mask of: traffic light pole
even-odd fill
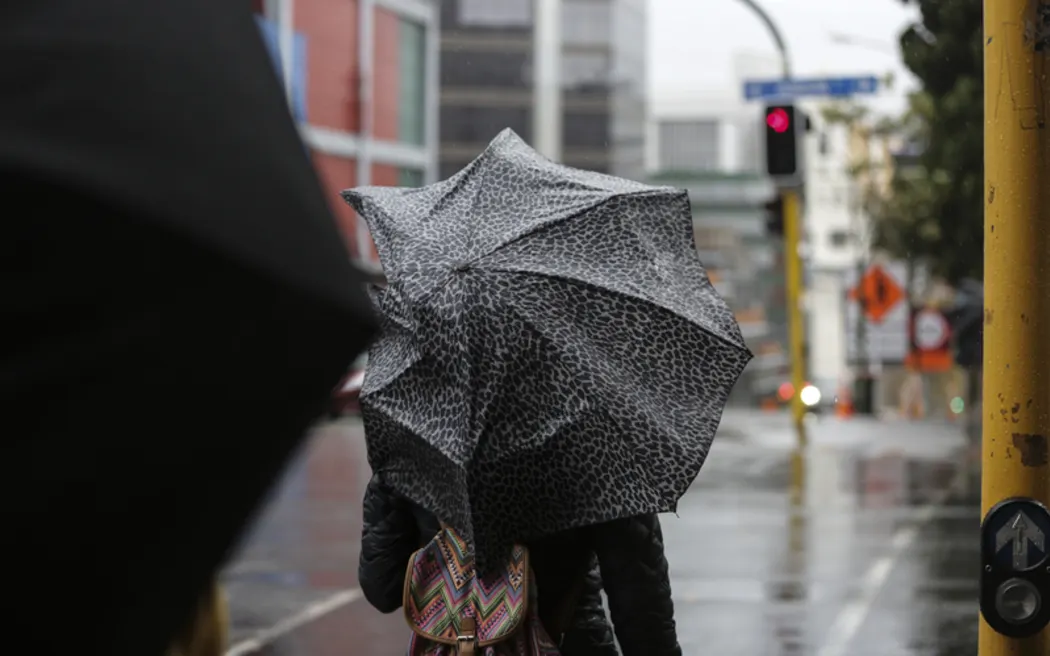
[[[1043,3],[1026,0],[984,0],[984,75],[985,229],[984,362],[982,458],[982,542],[980,656],[1044,656],[1050,653],[1050,638],[1045,628],[1050,612],[1050,563],[1046,558],[1050,516],[1044,505],[1048,499],[1047,451],[1050,428],[1050,279],[1046,272],[1050,251],[1050,134],[1045,123],[1050,95],[1046,8]]]
[[[805,384],[805,354],[804,347],[805,339],[802,309],[803,272],[799,246],[801,242],[802,220],[799,193],[794,189],[786,188],[781,190],[784,210],[784,246],[786,301],[788,324],[789,354],[793,392],[791,400],[791,415],[798,439],[799,447],[805,447],[807,441],[804,426],[805,408],[800,394]]]

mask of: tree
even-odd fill
[[[913,183],[910,191],[903,191],[898,204],[907,206],[909,197],[923,208],[910,214],[928,213],[927,224],[918,230],[926,241],[915,245],[927,251],[932,271],[953,283],[968,277],[981,279],[983,271],[983,83],[982,0],[901,0],[907,4],[916,4],[920,12],[920,21],[908,28],[899,39],[904,62],[922,84],[922,92],[911,99],[912,116],[919,125],[916,136],[920,139],[919,173],[912,173],[916,180],[925,180],[929,188],[920,190],[921,182]]]
[[[848,171],[854,182],[853,205],[864,217],[864,234],[862,239],[871,250],[914,264],[929,264],[930,257],[935,254],[940,235],[940,228],[935,219],[937,197],[934,190],[938,187],[922,166],[879,161],[871,157],[871,150],[878,141],[889,139],[903,143],[914,143],[924,128],[925,122],[916,111],[910,111],[901,117],[873,117],[865,106],[851,102],[826,105],[821,113],[827,124],[844,126],[850,134],[867,140],[869,148],[865,158],[851,162]],[[887,170],[892,172],[888,183],[883,178]]]
[[[871,221],[871,248],[907,262],[912,270],[919,264],[938,273],[944,262],[941,252],[945,239],[941,218],[941,201],[949,193],[950,181],[943,171],[931,171],[924,165],[921,156],[918,161],[911,161],[906,157],[898,157],[893,165],[891,178],[887,187],[872,189],[865,199],[865,210]],[[928,141],[931,101],[923,91],[909,95],[909,109],[903,116],[896,119],[882,119],[874,127],[875,134],[891,137],[904,146],[919,147]]]

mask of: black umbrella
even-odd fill
[[[374,297],[385,327],[372,349],[361,398],[371,464],[396,489],[467,533],[483,561],[507,542],[635,514],[672,510],[703,464],[729,392],[750,357],[732,313],[710,284],[695,251],[688,198],[684,191],[650,186],[552,164],[507,129],[466,169],[444,182],[420,189],[367,188],[343,192],[346,199],[369,223],[389,284]]]
[[[247,4],[193,0],[174,3],[115,0],[35,0],[0,4],[0,196],[4,202],[0,241],[5,273],[0,279],[5,339],[0,349],[0,405],[4,474],[0,476],[5,618],[42,654],[160,655],[195,605],[310,423],[321,414],[332,388],[374,328],[358,273],[351,267]]]

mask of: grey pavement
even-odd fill
[[[728,410],[706,465],[676,513],[662,517],[681,641],[687,656],[728,653],[746,656],[965,656],[976,653],[978,484],[961,429],[952,425],[823,418],[808,424],[809,446],[801,458],[785,415]],[[361,599],[356,583],[361,494],[368,475],[360,424],[350,419],[320,427],[224,576],[231,603],[233,642],[230,655],[311,656],[363,653],[402,654],[408,635],[401,615],[381,616]]]

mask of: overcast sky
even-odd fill
[[[733,69],[736,53],[777,54],[772,41],[759,19],[739,0],[650,0],[649,42],[651,50],[649,77],[651,101],[656,105],[676,104],[713,95],[742,94]],[[780,28],[792,58],[795,77],[839,76],[894,73],[897,79],[896,88],[875,104],[880,111],[893,111],[902,105],[902,91],[915,83],[901,63],[897,47],[898,35],[918,14],[913,6],[905,6],[898,0],[757,0]],[[835,43],[834,34],[844,35],[860,42],[854,46]]]

